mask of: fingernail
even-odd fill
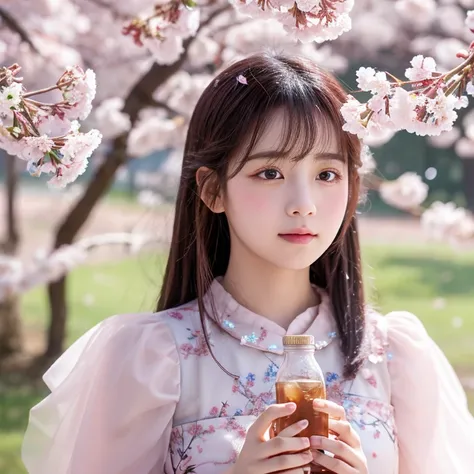
[[[312,436],[310,440],[312,448],[313,447],[317,447],[321,446],[322,442],[321,437],[316,436]]]
[[[310,442],[309,438],[301,438],[303,441],[304,447],[310,447]]]
[[[314,399],[313,402],[314,405],[321,407],[325,406],[326,404],[325,400],[319,399]]]
[[[290,409],[294,409],[296,408],[296,404],[292,402],[288,403],[287,403],[286,407],[289,409],[292,408]]]
[[[308,426],[309,425],[309,421],[305,419],[300,421],[299,420],[298,425],[303,428],[304,428]]]

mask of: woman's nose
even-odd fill
[[[291,198],[288,203],[287,208],[287,214],[291,216],[311,216],[316,214],[316,204],[309,191],[301,188],[294,192]]]

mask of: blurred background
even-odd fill
[[[0,473],[25,474],[20,458],[20,448],[30,408],[48,393],[40,375],[79,336],[106,317],[119,313],[153,310],[160,288],[173,221],[173,212],[187,124],[198,97],[219,70],[233,60],[265,48],[308,56],[335,74],[351,92],[357,89],[356,72],[361,65],[388,71],[402,79],[415,54],[434,57],[440,70],[448,71],[461,62],[455,53],[468,47],[474,37],[464,23],[466,11],[474,9],[474,0],[357,0],[352,15],[353,29],[330,43],[293,43],[279,24],[243,16],[222,0],[203,3],[196,34],[171,42],[171,32],[166,40],[140,47],[121,32],[123,25],[140,13],[153,10],[153,0],[1,0],[0,5],[0,64],[6,66],[19,62],[27,90],[38,90],[55,84],[65,67],[73,63],[96,71],[97,92],[92,113],[83,124],[84,130],[95,127],[103,134],[102,144],[91,158],[86,172],[64,190],[49,189],[44,178],[33,178],[25,171],[25,162],[0,151],[0,451]],[[472,99],[468,108],[460,111],[454,130],[430,139],[402,132],[368,141],[375,161],[374,180],[367,179],[368,198],[358,209],[368,300],[383,312],[401,309],[416,313],[453,365],[467,393],[470,407],[474,413],[474,232],[439,232],[451,223],[470,229],[474,207],[474,114]],[[398,187],[392,199],[380,192],[380,181],[394,182],[407,171],[420,176],[413,186]],[[438,201],[451,204],[435,219],[423,219],[423,210]]]

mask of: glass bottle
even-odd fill
[[[284,355],[284,360],[277,374],[276,381],[276,399],[277,403],[295,402],[297,406],[296,412],[287,417],[278,419],[274,426],[274,434],[276,435],[289,426],[305,418],[309,423],[308,427],[298,434],[299,437],[309,437],[316,435],[328,437],[328,415],[314,410],[312,402],[315,398],[326,399],[326,388],[323,373],[315,357],[314,337],[310,335],[290,335],[283,337]],[[313,464],[306,468],[305,472],[313,474],[324,473],[328,474],[332,472],[326,468]]]

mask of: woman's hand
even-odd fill
[[[363,452],[360,439],[358,435],[347,420],[344,408],[337,404],[328,400],[316,399],[313,403],[313,408],[318,411],[329,414],[329,432],[337,437],[334,439],[318,436],[312,436],[310,441],[313,454],[314,463],[327,468],[337,474],[369,474],[366,457]],[[317,450],[324,450],[334,454],[334,457],[329,456]]]
[[[274,421],[279,418],[287,416],[294,412],[297,407],[294,403],[271,405],[261,414],[249,429],[241,452],[232,470],[235,474],[266,474],[275,472],[289,474],[303,474],[303,466],[310,464],[313,458],[310,448],[309,438],[294,437],[308,426],[308,422],[303,420],[288,427],[272,439],[268,439],[268,433]]]

